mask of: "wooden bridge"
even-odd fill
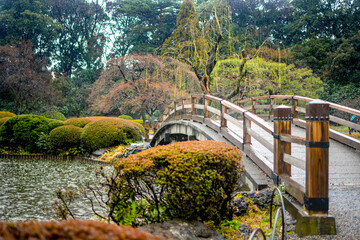
[[[360,141],[337,131],[330,129],[330,122],[353,128],[360,131],[360,126],[347,120],[353,115],[360,115],[360,111],[333,103],[322,101],[300,96],[279,95],[256,97],[235,103],[209,95],[192,95],[185,98],[179,99],[169,106],[159,120],[159,128],[152,140],[151,145],[165,144],[175,141],[181,141],[195,139],[199,140],[210,139],[227,142],[241,149],[243,153],[243,161],[246,171],[244,180],[251,186],[258,189],[267,186],[284,184],[287,193],[292,197],[287,198],[288,210],[295,214],[297,219],[297,225],[296,230],[299,235],[320,234],[335,234],[335,219],[328,215],[329,207],[329,192],[335,186],[360,186]],[[310,222],[317,225],[310,230],[303,226]]]

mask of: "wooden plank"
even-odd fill
[[[204,117],[199,115],[191,115],[191,120],[198,122],[203,123],[204,119]]]
[[[305,143],[306,139],[302,137],[296,136],[285,135],[281,135],[280,138],[281,141],[293,143],[301,145],[305,145]]]
[[[256,152],[250,144],[245,144],[244,147],[244,151],[253,162],[266,174],[270,177],[271,177],[272,173],[272,169],[268,166],[265,163],[266,160],[263,156]]]
[[[242,124],[243,126],[242,122],[228,114],[225,113],[224,116],[224,118],[230,122],[238,127],[242,128],[243,127]]]
[[[204,121],[205,124],[209,127],[217,132],[220,132],[220,128],[221,129],[219,124],[216,123],[210,119],[206,118]]]
[[[231,132],[231,130],[223,128],[222,128],[220,132],[222,136],[228,140],[230,142],[241,150],[242,148],[242,143],[243,145],[242,139],[238,134],[237,136],[235,132]]]
[[[351,114],[360,116],[360,110],[355,109],[348,107],[337,104],[331,102],[327,102],[330,104],[330,108],[332,108],[342,111],[346,112]]]
[[[220,110],[210,106],[207,106],[207,110],[212,113],[217,114],[215,115],[220,116],[221,115],[221,111]]]
[[[297,112],[306,113],[306,109],[298,106],[297,105],[296,110]]]
[[[255,105],[255,107],[254,105],[255,109],[263,109],[268,110],[270,107],[270,105]]]
[[[224,99],[220,98],[210,95],[205,95],[205,99],[208,99],[212,101],[220,102]]]
[[[186,109],[192,109],[192,105],[190,104],[185,104],[184,107]]]
[[[296,96],[298,95],[294,96],[294,99],[303,101],[308,102],[314,101],[316,99],[301,96]]]
[[[350,127],[359,131],[360,131],[360,125],[350,121],[345,120],[341,118],[330,115],[330,121],[340,124],[345,126]]]
[[[305,171],[305,161],[301,159],[295,157],[286,153],[284,153],[283,158],[284,161],[289,164]]]
[[[285,186],[286,192],[287,192],[296,199],[302,204],[304,204],[304,199],[305,187],[301,185],[289,177],[287,176],[280,176],[282,183],[283,181]]]
[[[270,97],[274,99],[283,99],[281,100],[288,99],[292,99],[293,97],[293,95],[271,95]]]
[[[242,114],[243,113],[247,111],[244,108],[240,107],[235,104],[232,103],[228,101],[222,101],[222,105],[226,106],[227,107],[235,112]]]
[[[252,106],[245,106],[244,109],[249,111],[250,110],[252,109]]]
[[[297,126],[302,127],[300,128],[305,128],[306,126],[306,121],[305,121],[301,119],[293,119],[293,123]]]
[[[274,131],[272,126],[267,122],[256,115],[252,113],[248,112],[246,112],[245,115],[246,118],[249,119],[256,124],[261,128],[270,134],[274,133],[272,132]]]
[[[247,128],[247,130],[248,134],[249,134],[259,142],[266,148],[271,152],[273,152],[273,146],[274,148],[273,144],[272,144],[264,139],[262,136],[250,128]]]
[[[204,105],[200,104],[194,104],[195,108],[195,109],[204,110]]]
[[[336,131],[332,129],[330,129],[330,138],[334,139],[346,145],[356,149],[360,150],[360,141],[356,139],[341,133]]]

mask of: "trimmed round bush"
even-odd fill
[[[17,115],[11,112],[4,111],[0,111],[0,118],[9,117],[13,117]]]
[[[7,120],[0,128],[0,142],[3,146],[16,147],[23,147],[26,151],[35,152],[40,151],[36,143],[39,139],[39,138],[45,134],[49,134],[53,127],[55,127],[62,123],[55,120],[49,119],[42,116],[34,115],[18,115]]]
[[[92,122],[92,120],[88,118],[71,118],[64,121],[65,126],[66,125],[71,125],[76,126],[81,128],[85,127],[85,125],[91,122]]]
[[[50,119],[54,119],[62,121],[66,121],[66,117],[61,112],[55,111],[48,111],[42,114],[42,116],[44,116]]]
[[[143,231],[129,227],[123,226],[119,226],[96,221],[86,220],[69,220],[67,221],[59,221],[43,222],[39,221],[27,222],[0,222],[0,239],[11,239],[24,240],[31,239],[35,240],[50,239],[66,239],[70,240],[74,239],[91,240],[101,240],[105,239],[124,240],[162,240],[159,238]]]
[[[142,211],[133,219],[139,219],[143,222],[159,222],[177,218],[192,221],[213,221],[216,225],[225,219],[231,219],[233,215],[232,197],[238,185],[240,174],[244,169],[241,163],[241,150],[222,142],[210,141],[188,141],[162,146],[157,146],[123,159],[115,159],[114,165],[121,174],[118,178],[118,182],[122,185],[125,193],[120,196],[132,196],[142,208],[151,209],[151,213]],[[120,206],[126,206],[128,201],[135,201],[130,199],[118,199]],[[154,189],[146,194],[142,194],[145,185],[147,189]],[[118,207],[119,215],[129,210]]]
[[[118,117],[124,119],[129,120],[133,120],[133,118],[131,116],[127,115],[121,115]]]
[[[12,117],[2,117],[4,118],[0,118],[0,127],[9,119]]]
[[[64,150],[72,148],[78,148],[80,145],[80,136],[82,129],[82,128],[70,125],[64,125],[66,126],[61,126],[54,129],[50,132],[49,137],[49,145],[52,150],[64,149],[62,150]]]
[[[89,152],[102,148],[107,147],[114,146],[126,143],[126,135],[122,129],[121,125],[119,122],[111,120],[99,120],[99,121],[88,123],[84,128],[80,136],[81,142],[85,149]]]

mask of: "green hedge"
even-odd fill
[[[99,121],[88,123],[84,128],[82,132],[80,137],[82,144],[87,151],[90,152],[101,148],[124,144],[126,143],[126,136],[119,123],[115,121],[107,121],[99,120]]]
[[[9,117],[13,117],[17,115],[11,112],[4,111],[0,111],[0,118]]]
[[[42,116],[44,116],[50,119],[54,119],[62,121],[66,121],[66,117],[61,112],[55,111],[48,111],[42,114]]]
[[[82,128],[70,125],[64,125],[66,126],[61,126],[54,129],[50,132],[49,137],[49,147],[53,150],[67,150],[73,148],[79,148],[80,146],[80,137],[82,129]]]
[[[222,142],[210,141],[190,141],[186,142],[180,142],[164,146],[160,146],[149,149],[124,159],[117,159],[114,165],[122,174],[118,177],[118,181],[122,187],[119,191],[124,191],[121,198],[114,198],[113,201],[119,201],[119,206],[116,213],[117,221],[121,222],[123,216],[133,208],[133,204],[128,204],[136,199],[137,214],[133,219],[133,225],[151,222],[160,222],[175,218],[200,221],[213,221],[216,225],[225,219],[231,219],[233,215],[232,197],[238,184],[240,174],[244,169],[241,163],[241,152],[236,148]]]
[[[60,121],[46,118],[46,117],[34,115],[18,115],[7,120],[0,128],[0,145],[7,146],[16,148],[21,147],[27,151],[32,152],[37,152],[40,150],[36,144],[41,136],[48,134],[54,128],[64,124]]]
[[[118,117],[124,119],[129,120],[133,120],[133,118],[131,116],[127,115],[121,115]]]

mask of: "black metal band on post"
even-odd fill
[[[309,198],[305,193],[304,198],[304,202],[306,209],[308,209],[310,211],[323,212],[327,212],[329,208],[329,198]]]
[[[281,136],[277,134],[276,134],[273,132],[272,134],[275,139],[280,140],[281,140]]]
[[[306,147],[315,148],[329,148],[330,144],[329,142],[319,142],[305,141],[305,145]]]
[[[276,174],[272,171],[271,174],[271,179],[272,179],[274,184],[278,186],[281,185],[281,178]]]

